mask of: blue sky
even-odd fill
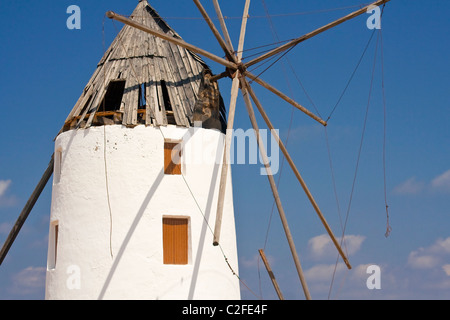
[[[363,145],[345,234],[352,270],[346,271],[340,259],[335,269],[337,253],[331,246],[324,229],[287,164],[276,176],[282,200],[313,299],[450,299],[450,151],[449,147],[450,63],[448,58],[450,23],[448,16],[450,5],[446,0],[392,0],[386,7],[382,23],[383,69],[381,61],[380,33],[376,32],[354,77],[332,117],[327,128],[341,218],[346,218],[369,94],[374,60],[373,85]],[[135,8],[138,0],[118,1],[1,1],[0,6],[0,55],[2,75],[0,79],[2,122],[0,129],[0,243],[4,240],[47,165],[53,150],[53,140],[105,51],[122,25],[103,18],[107,10],[127,15]],[[239,275],[251,291],[242,286],[242,297],[246,299],[277,299],[265,270],[258,258],[258,249],[264,248],[286,299],[304,299],[276,208],[268,228],[273,202],[267,178],[259,174],[260,165],[233,165],[233,181],[239,257]],[[315,107],[323,117],[328,116],[342,93],[372,33],[365,24],[370,15],[364,15],[300,44],[260,77],[313,111]],[[289,136],[287,147],[336,235],[342,234],[325,136],[323,127],[257,85],[252,85],[283,140]],[[273,29],[281,40],[288,40],[302,35],[347,14],[366,2],[355,0],[286,1],[252,0],[245,47],[249,49],[274,43]],[[50,184],[40,198],[0,270],[0,299],[44,299],[44,289],[51,191]],[[221,56],[222,52],[192,1],[155,1],[149,2],[186,41]],[[244,1],[220,1],[233,41],[237,44]],[[386,103],[386,187],[392,233],[385,238],[386,223],[383,170],[383,121],[382,68],[384,72]],[[381,290],[369,290],[366,285],[368,265],[379,265],[381,272]],[[81,8],[81,30],[68,30],[66,8],[74,4]],[[250,126],[243,100],[239,97],[235,127],[247,130]],[[230,81],[225,79],[219,83],[226,105],[229,101]],[[207,0],[203,3],[210,15],[215,16],[212,4]],[[265,16],[264,3],[272,16],[273,30]],[[206,59],[216,74],[224,68]],[[259,51],[244,51],[244,58]],[[266,128],[259,117],[260,128]]]

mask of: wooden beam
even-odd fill
[[[262,80],[258,77],[247,71],[243,74],[278,96],[304,113],[324,126],[327,126],[327,122],[322,119],[301,105],[280,91],[274,87]]]
[[[220,241],[220,236],[222,220],[227,178],[229,165],[230,150],[232,135],[232,130],[234,126],[234,121],[236,104],[239,91],[241,73],[238,69],[234,76],[232,87],[228,121],[225,144],[221,175],[219,189],[218,201],[214,234],[213,243],[214,246],[218,246]],[[250,2],[250,0],[246,0],[241,28],[239,43],[238,45],[239,51],[236,57],[238,63],[240,63],[242,56],[242,52],[244,44],[245,38],[247,20]]]
[[[249,116],[257,139],[257,143],[260,151],[272,191],[286,236],[294,261],[300,281],[302,285],[305,296],[307,300],[311,300],[311,296],[303,272],[299,257],[297,253],[295,245],[286,217],[279,194],[265,149],[264,144],[260,136],[258,127],[253,109],[247,89],[244,81],[242,81],[242,87],[241,89]]]
[[[268,261],[266,257],[263,249],[260,249],[259,252],[260,255],[268,273],[273,285],[276,292],[280,300],[285,300],[283,295],[280,289],[272,270]]]
[[[231,76],[230,75],[229,71],[227,70],[219,74],[212,76],[210,79],[211,82],[216,82],[221,79],[227,77]]]
[[[313,207],[339,253],[346,265],[348,269],[352,268],[348,260],[339,243],[333,233],[330,227],[320,209],[312,194],[306,184],[295,164],[282,141],[279,137],[266,113],[257,97],[248,82],[244,79],[246,87],[265,122],[268,127],[271,131],[273,136],[277,142],[281,150],[299,182]]]
[[[213,0],[213,2],[217,16],[218,16],[222,31],[223,35],[224,36],[228,46],[233,53],[234,51],[233,46],[227,27],[223,16],[222,13],[218,0]]]
[[[240,71],[237,71],[234,79],[232,85],[231,95],[226,134],[222,166],[220,179],[218,201],[217,206],[215,226],[214,233],[213,245],[218,247],[220,240],[221,228],[222,222],[225,194],[226,189],[226,185],[228,174],[228,170],[230,163],[229,159],[230,157],[230,151],[232,135],[233,131],[235,114],[237,98],[239,91],[240,80],[239,79],[240,75]]]
[[[0,265],[2,264],[12,245],[31,211],[33,208],[40,195],[44,189],[53,172],[54,168],[54,155],[52,155],[51,160],[47,168],[35,189],[23,209],[5,242],[0,252]]]
[[[379,0],[365,7],[337,20],[326,25],[311,32],[293,40],[267,53],[244,64],[246,68],[251,66],[275,55],[284,51],[298,44],[319,34],[356,17],[367,12],[368,8],[371,6],[379,6],[385,4],[391,0]]]
[[[235,70],[238,68],[236,64],[227,60],[217,56],[207,51],[190,44],[182,40],[166,34],[162,32],[154,30],[142,24],[115,13],[109,10],[106,14],[108,18],[116,20],[133,27],[153,35],[159,38],[163,39],[194,52],[212,60],[229,68]]]
[[[238,46],[237,54],[238,58],[238,62],[240,63],[242,58],[243,52],[244,42],[246,30],[247,23],[249,14],[250,0],[246,0],[244,10],[241,27],[240,36]]]
[[[199,0],[193,0],[203,17],[213,33],[223,50],[228,60],[237,63],[237,60],[233,52],[232,48],[231,48],[226,44],[224,39],[221,36],[219,32],[210,18],[208,14],[202,5]]]

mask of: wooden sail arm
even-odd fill
[[[332,28],[356,17],[367,12],[368,8],[372,6],[379,6],[385,4],[391,0],[379,0],[363,8],[353,12],[348,15],[326,25],[302,36],[291,41],[287,43],[248,62],[244,64],[246,68],[258,63],[273,56],[286,50],[306,40],[311,38]]]
[[[220,182],[218,200],[214,233],[213,244],[215,246],[219,246],[223,212],[228,170],[230,154],[230,150],[232,135],[232,131],[234,124],[234,120],[237,98],[239,93],[240,79],[241,75],[238,69],[233,76],[229,113],[223,159]],[[242,57],[242,53],[245,39],[247,20],[250,3],[250,0],[246,0],[241,27],[241,29],[238,47],[238,52],[236,56],[237,61],[240,62]]]
[[[237,59],[232,50],[232,47],[229,46],[222,37],[217,29],[206,11],[202,5],[199,0],[193,0],[203,17],[213,33],[219,44],[223,50],[228,60],[233,62],[237,64]]]
[[[262,106],[262,105],[251,87],[247,81],[243,80],[247,90],[266,124],[270,130],[278,145],[294,173],[301,186],[322,223],[336,248],[342,258],[348,269],[352,268],[350,263],[347,257],[337,239],[331,229],[320,209],[317,203],[309,189],[292,159],[285,146],[276,132],[268,116]]]
[[[0,252],[0,265],[1,265],[9,251],[17,236],[31,211],[50,178],[53,173],[54,167],[54,155],[52,155],[51,160],[47,168],[38,184],[27,202],[20,215],[7,238]]]
[[[261,258],[265,266],[273,285],[276,292],[280,300],[285,300],[283,295],[280,289],[273,272],[271,268],[268,260],[263,249],[260,249],[259,252]]]
[[[220,242],[220,238],[222,221],[224,206],[226,187],[229,172],[230,158],[230,151],[235,115],[236,106],[237,98],[239,93],[240,75],[239,71],[237,71],[234,79],[232,85],[231,95],[227,127],[223,157],[220,179],[219,190],[216,214],[213,243],[214,246],[218,246]]]
[[[289,97],[280,91],[264,81],[258,77],[247,71],[243,74],[278,96],[304,113],[324,126],[327,126],[327,122],[322,119]]]
[[[133,27],[148,33],[177,45],[210,59],[224,66],[236,70],[238,65],[232,62],[222,58],[207,51],[190,44],[180,39],[156,30],[154,30],[140,23],[115,13],[109,10],[106,14],[108,18],[116,20]]]
[[[219,20],[222,31],[228,47],[229,47],[232,52],[234,52],[233,45],[229,34],[228,29],[226,25],[225,20],[222,13],[218,0],[213,0],[213,3],[215,8],[216,14]]]
[[[254,112],[246,86],[244,78],[241,78],[241,90],[253,129],[255,133],[259,150],[262,157],[268,179],[283,227],[291,252],[304,293],[307,300],[311,300],[311,296],[308,287],[296,248],[282,204],[277,186],[275,182],[264,144],[259,133],[259,129]]]

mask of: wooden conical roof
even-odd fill
[[[204,128],[213,128],[225,131],[225,109],[216,82],[210,83],[211,71],[198,55],[188,50],[129,26],[125,25],[104,55],[80,97],[66,120],[63,131],[100,125],[119,124],[134,126],[141,124],[158,126],[172,124],[185,127],[194,126],[194,122],[201,121]],[[178,38],[180,37],[158,14],[145,0],[141,0],[130,18],[154,29]]]

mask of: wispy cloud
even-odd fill
[[[448,299],[450,290],[450,237],[437,239],[432,245],[418,248],[405,255],[404,266],[397,266],[384,262],[357,264],[353,266],[352,270],[348,270],[342,262],[337,263],[320,263],[305,270],[305,276],[312,291],[316,296],[325,297],[331,294],[330,299],[433,299]],[[331,248],[326,236],[322,235],[312,238],[309,242],[310,253],[323,258]],[[379,265],[381,274],[381,290],[369,290],[366,285],[369,276],[368,265]],[[361,247],[365,238],[361,236],[348,236],[347,243],[349,252],[356,253]]]
[[[29,267],[17,273],[12,276],[12,284],[9,290],[15,294],[22,295],[26,295],[35,293],[44,290],[45,286],[45,280],[46,268],[42,267]]]
[[[337,265],[333,264],[322,264],[316,265],[310,268],[305,271],[305,276],[308,280],[309,281],[317,282],[324,281],[328,283],[331,279],[331,278],[334,273],[339,274],[340,274],[346,270],[347,270],[346,266],[342,263],[338,263]]]
[[[415,195],[419,194],[423,192],[441,192],[450,193],[450,170],[449,170],[437,176],[429,181],[419,181],[416,177],[412,177],[403,182],[396,186],[393,190],[394,193],[400,195]]]
[[[329,240],[327,235],[321,235],[310,239],[308,246],[309,258],[316,258],[317,263],[312,265],[305,263],[304,274],[313,299],[384,299],[388,300],[409,299],[450,299],[450,237],[437,239],[430,245],[416,248],[410,252],[404,252],[399,262],[372,260],[367,252],[359,255],[366,240],[364,236],[355,235],[347,236],[348,251],[353,254],[352,261],[353,268],[349,271],[342,260],[336,261],[336,250]],[[288,272],[276,274],[278,280],[283,293],[294,292],[292,288],[300,284],[292,280],[297,274]],[[374,272],[368,268],[375,265],[379,267],[381,288],[377,290],[371,290],[367,285],[369,279]],[[240,264],[254,267],[257,262],[257,254],[248,260],[240,259]],[[332,259],[327,258],[327,254],[331,255]]]
[[[3,197],[9,187],[11,183],[11,180],[0,180],[0,197]]]
[[[416,177],[412,177],[395,187],[393,191],[395,194],[408,195],[413,195],[418,194],[423,191],[425,187],[425,183],[421,181],[417,181]]]
[[[447,265],[442,266],[442,268],[446,274],[446,275],[450,277],[450,264],[445,264]]]
[[[5,235],[9,234],[10,231],[12,227],[12,224],[8,223],[4,222],[6,223],[1,223],[0,226],[0,235]]]
[[[253,268],[258,266],[258,264],[263,267],[263,263],[259,254],[254,255],[250,257],[242,256],[239,257],[239,264],[244,267],[247,268]],[[271,255],[267,255],[266,253],[266,257],[268,261],[271,266],[275,265],[275,258]]]
[[[0,207],[7,207],[14,206],[17,202],[16,197],[7,195],[8,191],[9,188],[12,182],[11,180],[0,180]]]
[[[308,248],[310,253],[314,258],[319,259],[336,258],[337,250],[331,239],[328,234],[324,234],[311,238],[308,242]],[[349,256],[354,254],[359,251],[366,237],[359,235],[346,235],[342,244],[344,250]],[[337,238],[338,242],[341,243],[341,239]]]
[[[444,263],[450,261],[450,237],[444,239],[439,239],[432,245],[428,247],[422,247],[418,249],[411,252],[408,258],[408,265],[413,268],[418,269],[423,269],[444,268],[444,270],[447,270]]]
[[[450,170],[449,170],[438,176],[431,181],[431,186],[436,190],[437,190],[445,192],[450,192]]]
[[[429,246],[417,248],[405,256],[404,264],[400,266],[390,263],[382,262],[355,264],[352,270],[347,270],[343,263],[322,263],[304,270],[310,289],[314,295],[323,298],[330,295],[330,299],[450,299],[450,237],[438,239]],[[380,276],[381,290],[370,290],[366,284],[370,274],[368,267],[372,265],[377,265],[380,269]],[[321,243],[317,237],[316,244]]]

